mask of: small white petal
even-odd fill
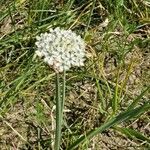
[[[40,40],[42,38],[40,36],[36,36],[36,40]]]
[[[41,58],[43,57],[43,56],[42,52],[41,52],[37,50],[36,52],[35,50],[35,54]]]

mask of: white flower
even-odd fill
[[[57,72],[61,72],[65,70],[65,71],[70,69],[71,67],[76,66],[82,66],[84,65],[85,55],[85,43],[83,39],[78,35],[77,35],[70,30],[65,30],[61,29],[58,27],[59,28],[51,29],[50,28],[49,33],[43,33],[39,36],[36,37],[37,41],[36,42],[37,50],[35,51],[36,55],[40,57],[40,58],[44,58],[44,62],[45,62],[50,66]]]

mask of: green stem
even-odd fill
[[[41,147],[40,144],[41,146],[40,141],[41,136],[39,135],[41,135],[41,131],[40,127],[37,128],[38,132],[38,150],[41,150]]]
[[[93,0],[93,2],[90,12],[89,17],[87,23],[88,21],[86,28],[85,27],[84,38],[85,38],[87,32],[90,25],[91,19],[94,9],[96,1],[97,0]]]
[[[62,94],[62,115],[63,117],[63,112],[65,99],[65,95],[66,81],[66,72],[64,70],[63,75],[63,81]]]
[[[55,141],[55,150],[59,150],[60,149],[61,137],[61,131],[62,117],[62,105],[60,97],[60,86],[59,82],[60,84],[59,77],[59,73],[56,73],[56,126]]]

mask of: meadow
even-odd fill
[[[46,32],[51,28],[59,27],[66,30],[70,29],[82,37],[86,44],[86,59],[83,67],[72,68],[66,72],[66,94],[64,108],[64,116],[62,130],[61,150],[68,150],[146,150],[150,149],[150,89],[150,4],[149,0],[0,0],[0,150],[49,150],[53,149],[54,139],[56,107],[56,100],[55,74],[54,70],[38,58],[35,57],[35,52],[37,48],[35,44],[37,35]],[[62,88],[63,75],[60,73],[60,85]]]

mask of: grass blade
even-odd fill
[[[116,86],[115,89],[114,96],[112,102],[113,115],[116,114],[118,107],[119,102],[118,97],[118,85],[119,75],[120,67],[117,72]]]
[[[71,150],[75,148],[80,144],[84,142],[88,139],[92,139],[91,138],[99,133],[103,132],[105,130],[109,129],[111,127],[124,121],[128,121],[128,120],[137,116],[138,116],[143,113],[149,109],[150,109],[150,105],[149,103],[145,103],[145,104],[141,106],[131,110],[128,110],[122,113],[115,117],[114,117],[108,121],[98,128],[92,131],[91,131],[85,135],[82,136],[70,146],[67,150]]]
[[[115,127],[113,128],[120,132],[124,134],[128,137],[132,139],[136,138],[137,139],[143,141],[147,141],[145,142],[150,143],[150,139],[143,135],[139,132],[133,129],[129,128],[128,128]]]
[[[96,0],[93,0],[93,2],[90,12],[88,19],[88,21],[86,22],[88,22],[85,30],[84,39],[86,36],[86,34],[90,25],[91,19],[95,6]]]
[[[148,87],[135,99],[128,108],[128,110],[131,109],[133,109],[144,95],[150,88],[150,86]]]

